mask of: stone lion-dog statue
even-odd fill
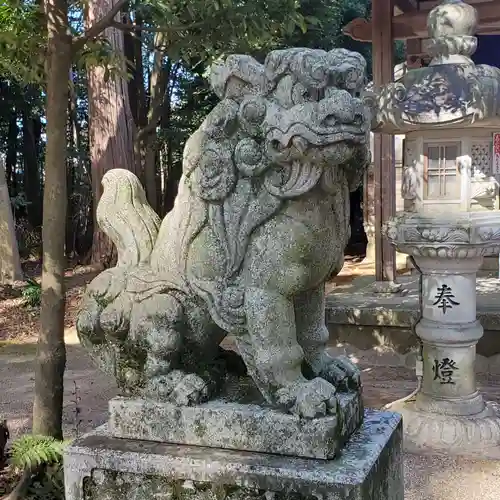
[[[220,101],[185,145],[182,176],[174,208],[162,221],[149,205],[139,181],[131,172],[117,168],[107,172],[102,181],[104,191],[97,208],[97,222],[117,247],[118,259],[116,267],[104,271],[89,284],[76,324],[80,339],[105,370],[114,374],[124,393],[181,405],[193,405],[213,399],[220,388],[220,375],[225,373],[220,344],[227,335],[233,336],[246,369],[268,404],[304,418],[319,417],[337,412],[337,391],[360,391],[360,371],[345,357],[334,358],[327,351],[328,331],[325,324],[325,281],[338,273],[343,266],[343,252],[349,237],[349,193],[358,186],[369,159],[369,111],[358,96],[364,83],[365,61],[359,54],[342,49],[326,51],[300,48],[271,51],[262,65],[250,56],[232,55],[212,66],[211,84]]]

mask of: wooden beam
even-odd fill
[[[436,6],[442,3],[443,0],[419,0],[418,5],[419,3],[419,10],[425,10],[429,11]],[[498,0],[462,0],[473,6],[477,7],[478,4],[491,3],[498,2]]]
[[[355,40],[363,42],[372,42],[372,34],[373,30],[372,21],[364,18],[356,18],[343,27],[343,34]],[[398,40],[403,40],[422,37],[422,33],[417,33],[413,28],[403,25],[396,25],[392,24],[393,39]]]
[[[396,193],[395,178],[394,147],[394,137],[388,134],[374,133],[374,177],[375,229],[375,272],[377,281],[395,281],[396,273],[395,251],[388,241],[382,234],[382,223],[395,214],[395,197]],[[372,48],[373,78],[375,90],[392,81],[394,64],[393,57],[393,42],[391,24],[393,5],[392,0],[372,0],[372,37],[373,43]]]
[[[417,38],[428,38],[427,21],[427,17],[430,11],[420,11],[406,12],[400,15],[391,17],[392,21],[392,33],[393,39],[403,40]],[[500,33],[500,2],[496,0],[494,2],[475,5],[478,12],[478,25],[477,34],[493,34]],[[372,41],[372,21],[361,18],[356,18],[343,28],[343,33],[358,41],[367,42]]]

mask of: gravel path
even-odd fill
[[[405,500],[500,500],[500,462],[475,461],[444,456],[420,456],[406,454],[405,459]],[[74,333],[71,329],[67,337],[68,353],[64,415],[65,436],[74,436],[76,427],[81,433],[105,422],[106,418],[107,401],[116,393],[114,382],[95,368],[77,343]],[[7,418],[13,437],[29,430],[34,386],[33,362],[36,348],[34,344],[0,346],[0,417]],[[374,366],[364,368],[366,402],[371,406],[378,406],[407,394],[414,386],[412,370]],[[499,399],[500,386],[483,383],[482,389],[489,399]],[[75,407],[77,403],[81,409],[81,423],[77,426],[75,420]],[[75,384],[78,389],[75,397]],[[75,402],[78,397],[82,400]]]

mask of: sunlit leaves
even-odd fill
[[[165,33],[165,52],[172,60],[209,60],[224,53],[250,51],[256,48],[271,48],[277,39],[285,33],[291,34],[299,27],[304,33],[310,23],[299,12],[300,2],[295,0],[131,0],[128,5],[130,22],[140,22],[139,30],[134,34],[152,45],[151,31],[160,30]],[[44,62],[46,58],[46,35],[44,15],[34,0],[9,0],[0,4],[0,75],[24,82],[42,82],[44,78]],[[113,66],[112,55],[108,50],[102,36],[88,42],[76,56],[80,66],[108,63]],[[83,32],[82,16],[85,0],[70,2],[71,29],[73,36]],[[121,66],[115,63],[115,69]]]
[[[182,59],[187,62],[194,59],[207,61],[224,53],[250,51],[256,47],[270,47],[283,33],[292,32],[298,27],[306,31],[308,23],[299,12],[300,2],[295,0],[148,0],[139,2],[134,6],[136,17],[146,21],[148,28],[160,29],[166,33],[167,44],[164,48],[168,56],[175,60]]]
[[[30,1],[14,0],[8,0],[0,3],[0,75],[13,78],[23,82],[38,82],[44,79],[44,66],[45,54],[43,49],[45,36],[43,17],[36,3]]]

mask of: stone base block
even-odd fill
[[[221,400],[190,407],[180,407],[175,405],[139,399],[117,398],[111,400],[109,406],[109,432],[113,437],[151,441],[278,454],[310,458],[331,459],[338,453],[350,436],[361,424],[363,417],[363,409],[360,394],[354,392],[339,396],[339,410],[337,415],[311,420],[302,419],[273,409],[250,404],[241,404]]]
[[[391,410],[399,412],[403,417],[404,439],[404,447],[406,451],[422,454],[436,454],[443,453],[474,458],[500,460],[500,407],[495,403],[487,403],[485,408],[480,414],[469,416],[454,416],[420,411],[416,409],[414,401],[391,406]]]
[[[385,281],[376,281],[371,285],[371,289],[375,294],[392,295],[399,295],[403,296],[407,294],[408,290],[404,288],[402,284],[393,282]]]
[[[287,457],[270,454],[185,446],[111,437],[106,426],[77,440],[67,449],[64,460],[66,500],[157,500],[162,499],[185,500],[273,500],[315,500],[319,499],[358,500],[403,500],[402,439],[401,417],[396,413],[367,410],[363,424],[350,439],[340,456],[333,460],[321,460]]]

